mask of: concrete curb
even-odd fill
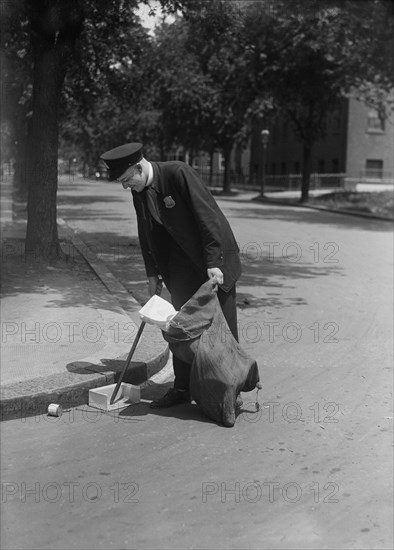
[[[90,357],[69,363],[65,372],[0,386],[0,420],[23,419],[29,416],[46,414],[49,403],[58,403],[65,409],[88,403],[89,389],[116,383],[128,354],[119,355],[114,345],[110,344],[107,348],[107,354],[110,358],[104,366],[100,360]],[[128,320],[132,320],[138,326],[140,322],[138,311],[141,306],[114,276],[103,262],[94,254],[73,229],[63,219],[58,220],[62,237],[71,242],[107,289],[113,301],[114,309]],[[125,382],[140,385],[163,368],[169,358],[169,349],[162,337],[160,330],[148,325],[145,330],[149,331],[149,345],[142,339],[136,350],[135,357],[124,377]],[[127,312],[122,308],[122,303],[127,305]],[[102,349],[99,355],[104,355]]]

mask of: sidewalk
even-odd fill
[[[318,201],[320,196],[324,196],[328,194],[337,192],[338,188],[313,189],[309,191],[310,202],[300,203],[300,190],[293,190],[277,191],[272,188],[268,188],[263,199],[259,198],[260,191],[258,187],[249,187],[245,189],[235,186],[232,190],[232,195],[247,195],[250,200],[267,204],[297,207],[336,213],[336,214],[349,215],[364,218],[393,222],[393,214],[387,216],[361,210],[341,207],[334,207],[325,205]],[[372,185],[365,184],[360,192],[371,193],[378,191],[392,191],[393,187],[387,185],[385,189],[378,189],[376,185]],[[222,188],[213,188],[214,195],[222,195]]]
[[[106,266],[62,219],[58,219],[60,243],[69,261],[59,260],[49,266],[26,259],[24,255],[24,242],[26,231],[26,207],[13,201],[11,184],[1,183],[1,229],[2,291],[1,324],[2,330],[0,386],[0,412],[2,420],[18,417],[45,413],[50,402],[62,404],[64,408],[88,403],[88,389],[114,383],[123,367],[140,323],[138,312],[141,306],[114,277]],[[168,359],[168,348],[159,330],[152,326],[147,325],[124,380],[129,383],[140,384],[162,368]]]

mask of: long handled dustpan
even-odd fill
[[[140,402],[140,388],[134,385],[121,383],[128,368],[143,331],[146,323],[143,321],[140,326],[129,353],[127,359],[117,383],[89,390],[89,405],[93,407],[109,411],[127,407],[131,404]],[[120,395],[118,395],[120,389]]]

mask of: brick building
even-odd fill
[[[326,137],[315,143],[312,152],[312,170],[311,187],[343,185],[350,189],[360,183],[393,183],[393,170],[394,133],[393,118],[381,119],[377,111],[368,107],[363,103],[353,98],[342,100],[339,107],[329,118],[326,130]],[[302,144],[297,139],[288,122],[279,117],[269,125],[257,124],[253,131],[249,147],[242,155],[241,168],[244,176],[251,183],[257,184],[261,178],[263,157],[265,157],[265,178],[267,186],[280,187],[299,187],[302,168]],[[269,139],[265,152],[260,132],[264,127],[270,130]],[[235,158],[233,164],[236,173]]]

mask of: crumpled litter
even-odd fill
[[[139,313],[141,320],[149,324],[155,325],[164,331],[168,330],[170,321],[177,313],[177,312],[171,303],[157,295],[153,295],[150,299],[139,311]]]

